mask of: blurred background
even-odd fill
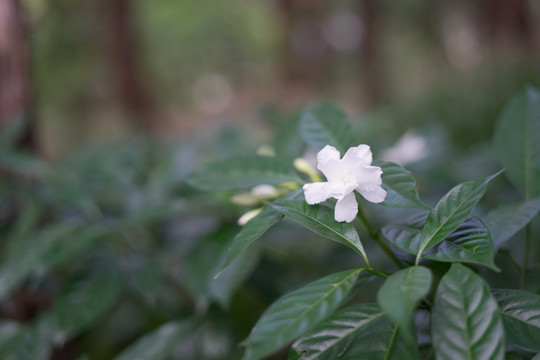
[[[385,113],[379,119],[402,130],[418,123],[437,121],[471,130],[491,131],[489,125],[504,99],[523,85],[538,83],[540,5],[536,1],[518,0],[435,1],[409,0],[399,2],[366,0],[316,1],[289,0],[208,2],[203,4],[190,1],[144,0],[76,1],[62,0],[2,0],[0,38],[1,83],[0,94],[1,124],[21,114],[31,118],[36,145],[44,155],[55,158],[88,142],[121,137],[134,131],[151,132],[176,138],[214,128],[225,122],[256,123],[263,108],[296,109],[307,101],[326,99],[338,103],[353,116],[370,112]],[[452,109],[460,108],[459,117]]]
[[[197,192],[184,182],[186,175],[205,160],[255,152],[263,144],[288,144],[291,159],[303,151],[297,132],[298,113],[304,104],[327,102],[337,104],[351,120],[359,141],[371,144],[376,157],[396,161],[412,169],[418,181],[420,194],[430,205],[457,182],[492,173],[500,168],[489,149],[494,123],[507,100],[526,85],[540,86],[540,2],[532,0],[335,0],[206,0],[0,0],[0,315],[0,359],[111,359],[145,336],[157,344],[145,359],[240,359],[243,350],[236,345],[245,337],[262,311],[281,294],[322,275],[360,265],[354,254],[291,223],[282,223],[216,281],[212,278],[238,228],[236,221],[247,209],[229,202],[231,194]],[[504,183],[498,183],[487,204],[495,204],[520,197]],[[376,216],[368,206],[367,215],[376,224],[383,224],[401,214],[378,209]],[[367,245],[373,264],[385,261],[377,249]],[[367,302],[374,299],[369,286],[362,295]],[[517,276],[510,269],[502,282]]]

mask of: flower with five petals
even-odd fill
[[[386,196],[386,191],[381,187],[382,181],[382,168],[375,166],[371,166],[372,160],[372,153],[368,145],[362,144],[356,147],[349,148],[341,160],[339,151],[335,147],[328,145],[317,153],[318,168],[326,177],[328,181],[305,184],[303,188],[305,197],[308,204],[318,204],[330,198],[337,199],[334,217],[337,222],[352,222],[358,213],[358,205],[355,197],[354,190],[358,192],[367,200],[374,203],[383,202]]]

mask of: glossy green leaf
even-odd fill
[[[392,162],[384,161],[374,161],[372,165],[381,167],[383,171],[382,177],[383,187],[387,192],[386,198],[381,204],[389,207],[398,208],[407,208],[430,209],[432,208],[421,201],[416,190],[416,181],[411,172],[399,165]]]
[[[537,89],[529,87],[510,100],[503,110],[497,121],[494,134],[494,147],[500,159],[506,168],[506,174],[515,186],[524,192],[528,200],[532,197],[540,196],[540,93]]]
[[[243,360],[261,359],[277,351],[309,330],[333,312],[343,301],[349,297],[361,275],[363,269],[354,269],[330,275],[310,283],[282,297],[272,304],[263,314],[244,343],[246,350]]]
[[[166,323],[150,333],[142,337],[119,354],[114,360],[157,360],[169,358],[170,353],[178,341],[179,341],[193,328],[194,324],[192,320],[183,320],[185,321],[172,322]]]
[[[215,265],[207,281],[208,290],[208,294],[210,298],[217,301],[224,307],[228,307],[231,299],[235,292],[241,285],[251,274],[251,272],[257,264],[260,252],[260,247],[256,246],[251,246],[239,255],[220,275],[219,279],[216,279],[213,275],[216,271]],[[224,252],[220,252],[220,257],[223,258]],[[223,261],[219,261],[213,264],[219,264]]]
[[[215,276],[216,278],[251,244],[263,235],[267,230],[280,221],[284,217],[281,213],[270,206],[266,206],[257,216],[246,223],[234,238],[228,249],[222,264],[217,272]],[[301,194],[303,190],[299,189],[283,196],[282,199],[290,200],[295,198]]]
[[[508,342],[529,350],[539,352],[540,350],[540,295],[526,291],[510,289],[496,289],[492,293],[499,305],[499,311],[502,313],[506,332],[506,338]]]
[[[257,216],[246,223],[235,237],[227,251],[225,258],[216,275],[215,276],[216,278],[251,244],[263,235],[267,230],[280,221],[284,217],[281,213],[270,206],[266,206]]]
[[[432,275],[430,270],[421,266],[414,266],[398,271],[387,278],[379,290],[377,296],[377,302],[386,313],[392,322],[398,325],[403,329],[407,328],[412,320],[412,315],[420,301],[424,297],[429,293],[431,287]]]
[[[405,341],[403,337],[396,333],[396,326],[392,324],[376,304],[357,304],[338,311],[294,343],[291,352],[295,352],[300,360],[332,360],[336,359],[351,360],[357,359],[372,360],[386,359],[413,360],[418,359],[416,340],[415,335],[410,342]],[[411,334],[415,334],[414,329]]]
[[[425,251],[441,242],[449,235],[457,229],[459,225],[463,222],[470,216],[476,205],[486,191],[488,183],[496,176],[501,173],[499,172],[489,177],[481,178],[463,183],[453,188],[442,198],[431,212],[423,228],[421,233],[419,250],[417,256],[417,263]]]
[[[250,188],[262,184],[277,184],[292,181],[300,181],[291,164],[284,164],[278,159],[273,157],[255,156],[245,156],[243,157],[235,157],[208,163],[193,172],[187,179],[188,183],[194,187],[204,190],[219,190],[242,189]]]
[[[337,148],[343,154],[351,147],[358,145],[354,141],[351,126],[345,115],[342,111],[331,105],[324,104],[322,105],[306,107],[301,114],[300,125],[300,135],[305,142],[317,150],[321,149],[327,145],[331,145]]]
[[[491,211],[484,217],[484,222],[490,231],[495,252],[519,231],[524,227],[537,215],[540,210],[540,198],[535,198],[528,201],[502,205]]]
[[[121,278],[116,271],[108,270],[102,270],[102,271],[73,283],[61,292],[55,301],[53,312],[56,318],[59,328],[65,336],[69,338],[75,336],[87,328],[101,319],[112,307],[120,295],[123,287]]]
[[[466,221],[459,225],[455,231],[449,235],[441,242],[428,250],[424,253],[423,258],[445,262],[464,262],[481,264],[497,271],[498,269],[493,262],[493,252],[490,234],[488,230],[481,221],[473,217],[469,217]],[[419,214],[406,221],[393,223],[382,228],[382,235],[394,246],[400,250],[409,254],[414,255],[418,253],[420,244],[420,235],[428,214]]]
[[[323,205],[309,205],[305,200],[278,200],[271,204],[271,206],[282,213],[287,217],[303,225],[309,229],[323,236],[335,241],[342,243],[362,255],[369,267],[367,257],[357,232],[353,225],[349,223],[342,223],[334,221],[334,211]]]
[[[447,359],[480,360],[484,359],[495,360],[504,358],[504,330],[501,316],[497,308],[497,304],[491,295],[487,283],[468,268],[458,263],[454,263],[448,272],[444,275],[439,284],[432,312],[431,324],[432,328],[431,334],[437,360],[443,360]]]

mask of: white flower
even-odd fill
[[[350,148],[341,160],[339,151],[332,146],[328,145],[317,154],[318,168],[327,178],[328,182],[318,182],[307,184],[303,187],[306,200],[308,204],[316,204],[324,201],[331,197],[338,200],[335,209],[335,220],[339,222],[352,222],[358,213],[358,206],[353,190],[357,191],[367,200],[374,203],[379,203],[385,200],[386,192],[381,186],[382,182],[381,177],[382,171],[380,167],[372,166],[372,154],[369,146],[363,144],[356,147]]]

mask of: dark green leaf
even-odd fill
[[[271,227],[280,221],[283,217],[283,215],[270,206],[267,206],[254,218],[247,222],[242,228],[240,232],[236,235],[227,251],[225,259],[215,276],[218,277],[233,261],[240,254],[251,244],[266,232]]]
[[[540,352],[540,295],[521,290],[507,289],[496,289],[492,293],[499,305],[499,311],[502,313],[506,332],[506,338],[508,342],[514,344],[532,351]]]
[[[312,360],[357,359],[372,360],[387,359],[414,360],[418,359],[416,341],[404,342],[402,337],[394,335],[395,327],[376,304],[357,304],[338,311],[294,343],[292,351],[299,355],[298,359],[305,360]]]
[[[483,224],[477,219],[473,217],[469,217],[466,221],[459,225],[457,229],[451,234],[447,236],[444,240],[424,253],[423,258],[445,262],[461,262],[476,263],[484,265],[494,270],[498,270],[493,261],[493,252],[491,240],[489,232]],[[382,228],[382,235],[394,246],[404,252],[413,255],[418,254],[420,243],[420,235],[428,214],[420,214],[404,222],[393,223]]]
[[[501,316],[497,309],[497,304],[491,295],[488,286],[485,281],[468,268],[458,263],[454,263],[448,272],[443,276],[438,288],[432,314],[432,339],[437,359],[443,360],[448,359],[479,360],[484,359],[495,360],[504,358],[504,330]]]
[[[305,142],[317,150],[321,149],[327,145],[331,145],[337,148],[343,155],[349,148],[357,145],[354,141],[350,124],[343,112],[331,105],[321,105],[317,106],[306,107],[301,114],[300,125],[300,135]]]
[[[190,320],[183,320],[185,321],[173,322],[169,322],[150,333],[144,336],[131,345],[114,358],[116,360],[158,360],[168,358],[171,351],[177,342],[193,328],[194,323]]]
[[[417,263],[425,251],[441,242],[449,235],[457,229],[459,225],[469,217],[477,204],[486,191],[488,183],[496,176],[501,173],[499,172],[489,177],[481,178],[463,183],[453,188],[442,198],[431,212],[427,220],[421,233],[419,251],[417,255]]]
[[[359,279],[362,269],[356,269],[330,275],[309,284],[280,298],[269,307],[261,317],[244,343],[246,347],[245,360],[261,359],[275,352],[300,336],[331,314],[350,294]]]
[[[392,321],[403,329],[407,328],[412,320],[411,316],[422,298],[426,296],[430,291],[432,279],[432,275],[429,269],[421,266],[416,266],[401,270],[389,276],[379,290],[377,296],[377,301],[381,307]]]
[[[271,206],[281,212],[287,217],[303,225],[309,229],[323,236],[335,241],[342,243],[362,255],[369,267],[367,257],[357,232],[352,224],[348,223],[340,223],[335,221],[333,210],[323,205],[309,205],[305,200],[278,200],[271,204]]]
[[[528,201],[502,205],[489,212],[484,219],[485,224],[489,228],[493,242],[493,245],[495,252],[505,243],[521,229],[527,225],[538,213],[540,210],[540,198],[535,198]]]
[[[383,171],[382,177],[383,187],[387,192],[386,198],[381,204],[389,207],[400,208],[408,208],[431,209],[431,207],[423,203],[420,199],[416,190],[416,181],[410,171],[397,164],[386,161],[374,161],[372,165],[381,167]]]
[[[246,279],[246,278],[250,276],[252,270],[256,265],[259,258],[260,251],[260,247],[256,246],[251,246],[243,252],[220,274],[220,278],[216,280],[213,275],[216,271],[215,265],[207,281],[209,297],[219,302],[222,306],[227,307],[234,293]],[[225,253],[223,250],[220,254],[222,259]],[[221,260],[213,264],[221,264],[223,260]]]
[[[516,96],[506,105],[497,121],[494,134],[494,145],[499,157],[507,170],[506,174],[516,187],[525,192],[526,200],[540,195],[540,92],[534,88],[527,88]]]
[[[88,327],[101,319],[112,307],[118,298],[123,287],[121,279],[119,275],[116,271],[108,270],[103,270],[94,275],[82,279],[69,285],[58,297],[55,301],[53,312],[56,317],[59,328],[68,338],[75,336]]]
[[[198,169],[189,176],[187,180],[194,187],[204,190],[219,190],[242,189],[250,188],[262,184],[277,184],[292,181],[300,181],[291,164],[284,164],[276,158],[260,156],[246,156],[244,157],[235,157],[206,164]]]

